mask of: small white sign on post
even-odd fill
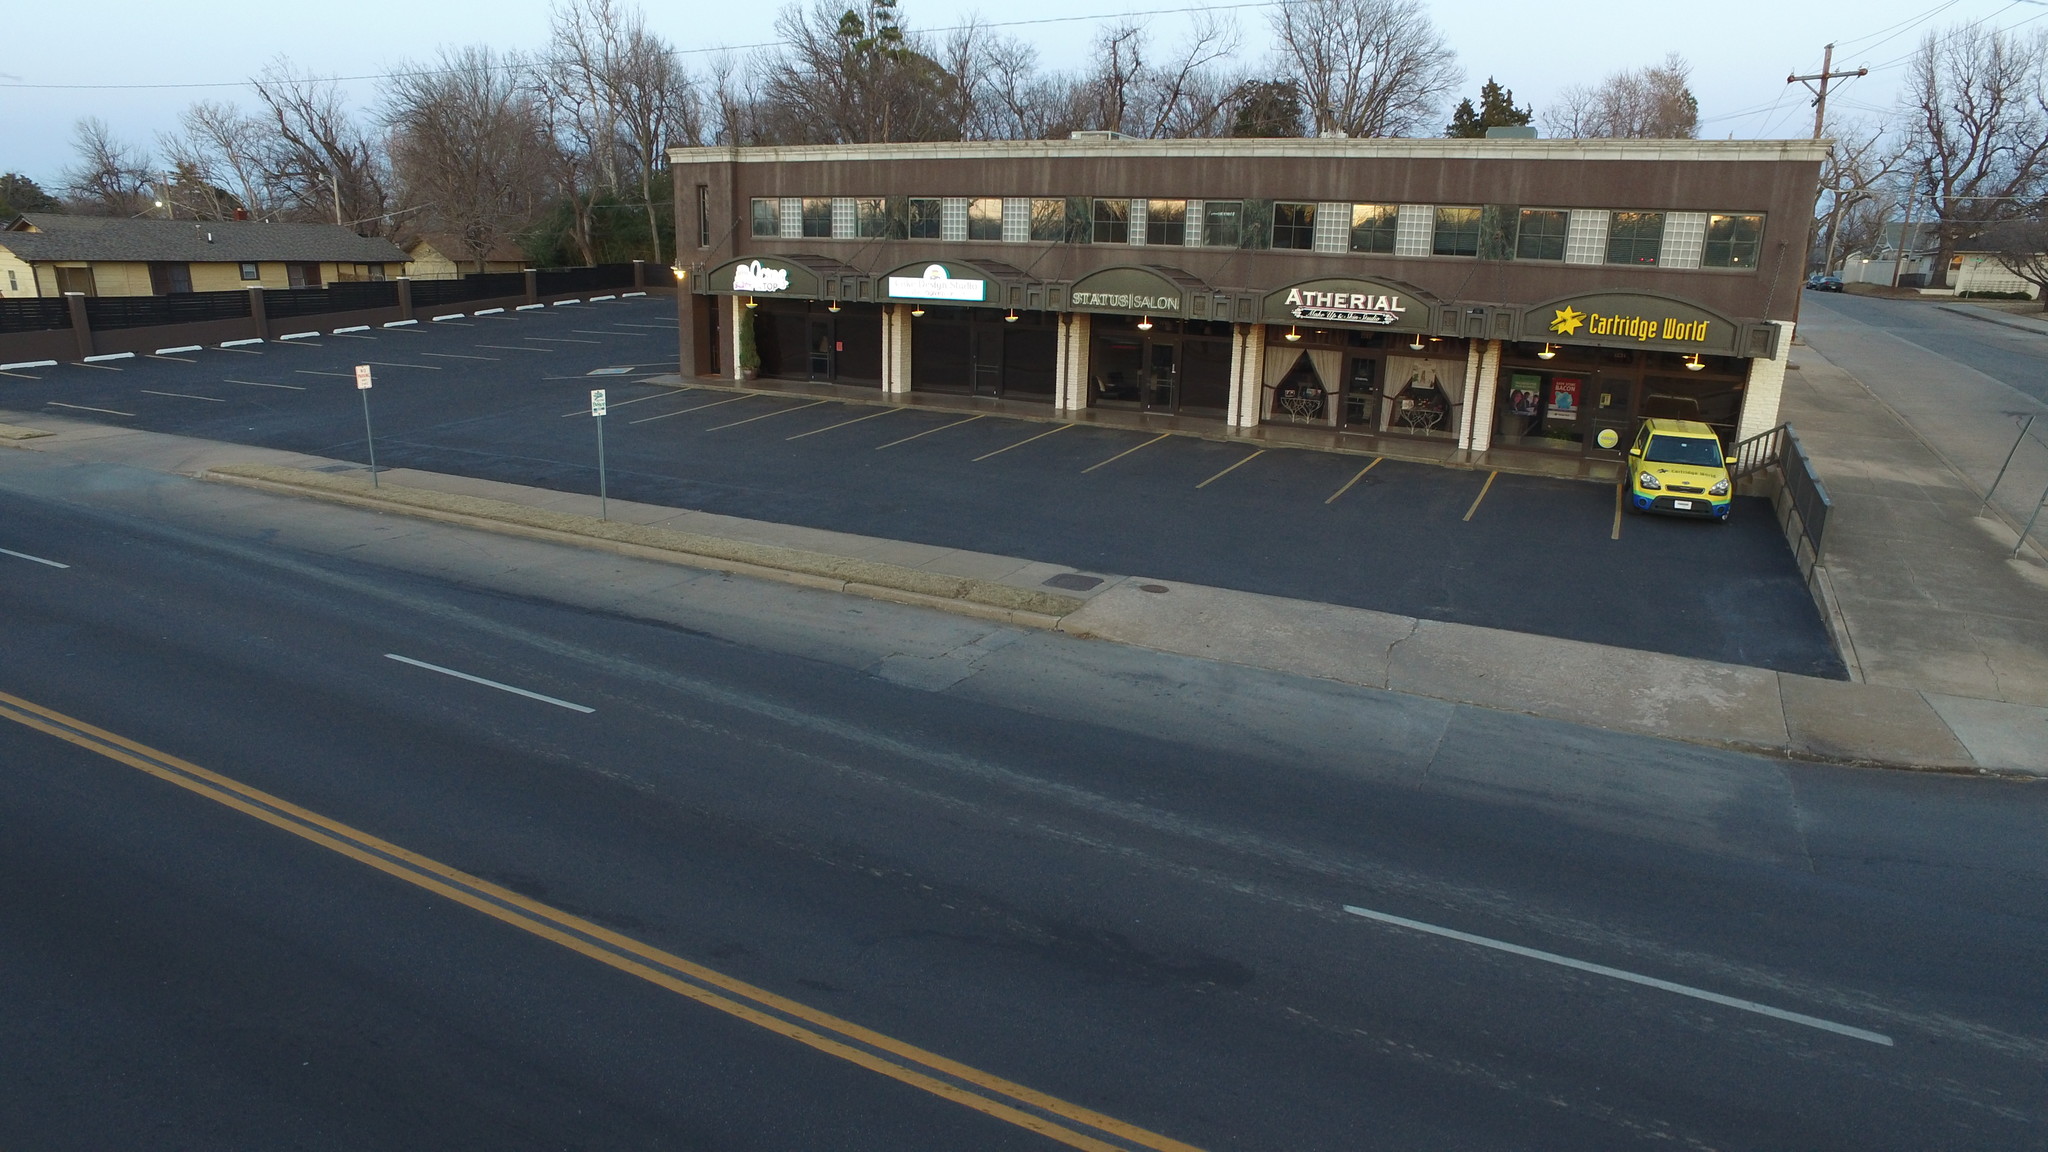
[[[360,390],[369,390],[372,386],[372,369],[370,365],[357,365],[354,369],[356,387]]]
[[[591,414],[595,417],[601,417],[607,414],[607,402],[606,389],[593,389],[590,394]]]

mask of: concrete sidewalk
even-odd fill
[[[52,417],[0,415],[0,421],[51,434],[0,443],[53,456],[247,484],[387,511],[931,606],[1145,648],[1600,727],[1782,756],[1896,767],[2048,775],[2048,709],[1929,693],[1901,685],[1820,680],[1745,667],[1126,575],[1085,573],[1024,560],[615,501],[601,522],[597,498],[402,469],[380,474],[384,490],[373,490],[362,466],[315,457],[115,428]],[[820,578],[812,560],[782,571],[770,562],[777,551],[860,563],[861,579]],[[982,587],[969,580],[1014,591],[989,598],[943,594],[946,588]],[[630,532],[623,526],[674,531],[672,537]]]

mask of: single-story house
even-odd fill
[[[362,237],[339,225],[112,218],[26,212],[0,227],[0,297],[54,297],[75,291],[90,296],[138,296],[233,290],[258,286],[270,289],[317,287],[337,281],[379,280],[400,274],[406,255],[387,239]]]
[[[415,279],[453,279],[479,271],[471,248],[461,237],[445,233],[428,233],[406,246],[408,260],[404,274]],[[482,271],[489,273],[518,272],[531,266],[521,251],[508,241],[499,239],[487,253]]]

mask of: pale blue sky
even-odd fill
[[[0,84],[223,84],[227,87],[70,90],[0,86],[0,170],[19,170],[52,185],[71,158],[68,141],[74,120],[96,114],[132,143],[149,144],[194,99],[249,99],[246,89],[232,86],[281,54],[322,75],[366,75],[430,54],[437,44],[481,41],[503,49],[532,49],[545,41],[548,9],[544,0],[355,0],[348,5],[240,4],[195,18],[193,8],[158,1],[76,0],[65,4],[16,5],[7,18],[9,50],[0,60]],[[1562,88],[1681,51],[1693,65],[1705,136],[1798,137],[1812,132],[1805,90],[1785,84],[1787,73],[1818,71],[1823,43],[1838,41],[1837,67],[1888,66],[1838,92],[1843,112],[1874,117],[1893,105],[1905,57],[1925,31],[1970,21],[2042,27],[2048,0],[1692,0],[1577,0],[1545,5],[1487,0],[1427,1],[1458,52],[1470,93],[1492,74],[1538,110]],[[772,41],[774,3],[657,3],[645,4],[650,24],[686,50]],[[1187,0],[1036,0],[1029,7],[972,0],[902,0],[913,27],[940,28],[977,12],[988,22],[1180,8]],[[1082,64],[1096,21],[1084,20],[1009,28],[1038,47],[1045,63],[1068,68]],[[1244,31],[1243,57],[1255,63],[1267,54],[1266,6],[1246,6],[1232,12]],[[1171,13],[1149,16],[1163,39],[1179,37],[1190,17]],[[374,84],[350,85],[362,100],[372,99]]]

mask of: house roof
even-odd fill
[[[386,238],[364,238],[338,225],[220,221],[199,222],[25,213],[0,234],[0,245],[26,261],[157,261],[193,263],[288,262],[402,263],[406,256]]]
[[[474,258],[466,241],[457,235],[446,233],[425,233],[405,248],[408,255],[416,259],[420,248],[424,245],[452,262],[459,264],[473,262]],[[491,263],[518,263],[524,266],[527,262],[525,253],[509,240],[501,238],[495,242],[484,258]]]

